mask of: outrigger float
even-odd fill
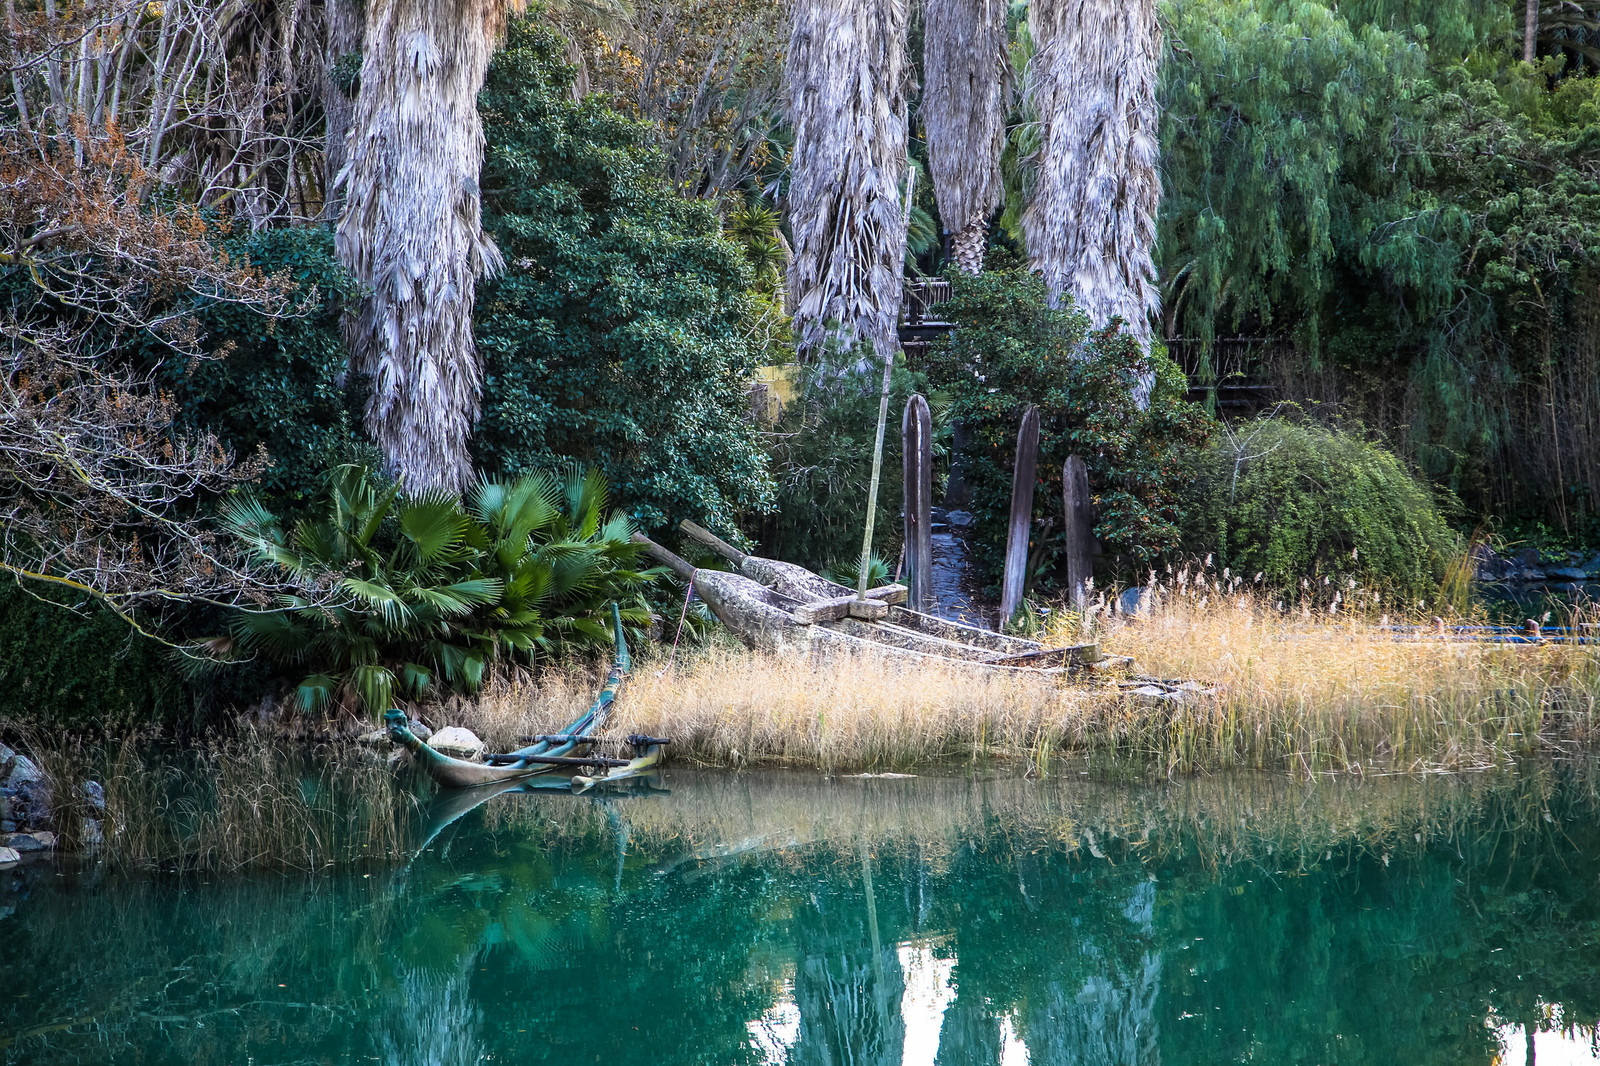
[[[490,754],[481,762],[453,758],[429,746],[413,733],[404,712],[392,708],[383,715],[389,739],[411,751],[425,771],[443,788],[461,789],[518,782],[544,774],[585,770],[570,777],[571,789],[581,792],[596,785],[625,781],[649,773],[659,765],[669,738],[635,735],[626,738],[636,754],[633,759],[620,759],[594,753],[592,749],[599,739],[596,735],[604,726],[632,664],[617,604],[612,604],[613,628],[616,651],[613,666],[599,695],[590,708],[558,733],[529,737],[530,745],[505,754]]]
[[[864,596],[795,564],[747,555],[698,525],[685,521],[679,525],[683,532],[735,566],[734,572],[697,567],[638,533],[633,539],[646,545],[652,557],[689,583],[715,617],[750,648],[784,654],[875,653],[915,663],[944,663],[986,671],[1026,671],[1062,674],[1084,670],[1102,670],[1129,662],[1121,657],[1103,657],[1095,643],[1048,647],[1036,641],[990,631],[907,609],[908,588],[898,583],[869,590]]]

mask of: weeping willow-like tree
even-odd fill
[[[1143,345],[1150,341],[1150,316],[1160,306],[1152,260],[1160,195],[1157,90],[1160,44],[1155,0],[1036,0],[1029,7],[1030,29],[1037,49],[1026,80],[1038,122],[1041,146],[1032,198],[1021,219],[1032,265],[1041,272],[1053,299],[1069,293],[1097,328],[1120,316]]]
[[[336,236],[339,256],[367,294],[346,324],[354,368],[372,379],[365,421],[395,474],[413,491],[436,487],[458,492],[471,477],[467,441],[480,406],[480,376],[471,328],[475,282],[501,266],[501,255],[481,228],[478,183],[485,139],[475,103],[495,44],[505,25],[508,0],[368,0],[360,84],[344,173],[344,205]]]
[[[1006,101],[1010,80],[1005,0],[924,0],[924,88],[920,110],[928,140],[929,164],[940,215],[951,236],[950,255],[961,269],[974,275],[982,270],[989,218],[1002,200],[1004,186],[1000,165],[1004,144]]]
[[[905,231],[901,186],[906,170],[907,0],[795,0],[786,69],[788,109],[793,131],[788,208],[795,245],[788,279],[800,349],[813,349],[823,341],[827,322],[836,321],[847,340],[869,340],[885,352],[895,346],[904,265]]]

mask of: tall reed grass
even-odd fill
[[[1164,678],[1196,678],[1216,692],[1179,708],[1152,708],[1130,700],[1106,714],[1094,746],[1149,760],[1176,772],[1234,765],[1317,773],[1481,768],[1539,752],[1576,752],[1600,741],[1600,649],[1567,634],[1536,643],[1490,643],[1445,627],[1438,617],[1407,625],[1336,599],[1320,607],[1290,606],[1247,589],[1240,580],[1199,571],[1145,589],[1145,611],[1133,617],[1111,613],[1105,600],[1086,618],[1068,615],[1049,636],[1058,640],[1090,628],[1110,653],[1133,656],[1141,673]]]
[[[176,871],[199,870],[295,869],[311,871],[365,861],[382,862],[402,853],[415,799],[392,770],[370,755],[353,756],[347,746],[300,744],[248,730],[238,736],[178,749],[141,735],[105,743],[74,738],[31,744],[52,784],[53,824],[63,851],[91,851],[116,866]],[[91,802],[82,784],[96,780],[104,789],[104,809]],[[91,840],[85,829],[98,823],[100,840]]]
[[[1240,767],[1299,773],[1455,770],[1499,765],[1531,753],[1585,750],[1600,739],[1600,661],[1595,648],[1564,639],[1532,645],[1487,644],[1437,636],[1431,618],[1421,628],[1396,629],[1387,617],[1352,614],[1346,605],[1284,608],[1222,577],[1188,574],[1145,592],[1146,610],[1137,618],[1113,613],[1106,598],[1083,615],[1060,612],[1042,639],[1060,644],[1096,638],[1106,653],[1133,657],[1129,680],[1106,676],[1065,679],[1030,672],[988,673],[941,663],[906,663],[866,656],[819,661],[759,654],[715,644],[670,665],[644,657],[624,692],[612,730],[672,736],[672,756],[705,766],[806,766],[830,772],[902,771],[934,764],[999,757],[1026,758],[1042,773],[1060,756],[1085,756],[1177,773]],[[570,671],[495,685],[479,700],[445,709],[440,719],[470,726],[494,746],[511,746],[519,736],[555,729],[589,700],[595,678]],[[1140,690],[1140,676],[1196,684],[1166,697]]]

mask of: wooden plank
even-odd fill
[[[849,613],[849,606],[856,598],[853,594],[799,605],[791,610],[795,619],[802,624],[813,624],[821,622],[834,621],[847,617]]]
[[[888,605],[904,605],[908,600],[910,590],[905,584],[893,583],[888,585],[878,587],[868,590],[866,595],[868,599]]]
[[[1020,606],[1025,592],[1039,436],[1039,418],[1037,408],[1029,406],[1023,416],[1018,436],[1003,582],[1000,626],[1004,627]]]
[[[1076,663],[1083,664],[1095,662],[1100,658],[1097,643],[1042,649],[1016,654],[993,656],[980,660],[986,665],[1003,665],[1036,667],[1063,666]]]
[[[1066,460],[1063,470],[1063,487],[1066,529],[1066,556],[1070,601],[1075,609],[1081,610],[1085,607],[1092,576],[1092,556],[1094,548],[1094,520],[1086,465],[1080,457],[1073,455]]]
[[[909,583],[911,609],[927,614],[932,604],[931,585],[931,504],[932,483],[931,440],[931,413],[926,399],[918,393],[908,400],[902,420],[906,571]]]
[[[850,617],[867,621],[881,621],[888,616],[890,605],[879,600],[867,599],[852,599],[848,605],[848,612]]]
[[[909,591],[904,585],[894,584],[869,590],[866,604],[859,613],[851,606],[862,602],[854,595],[841,596],[797,605],[792,611],[796,620],[802,624],[812,624],[839,620],[849,616],[874,620],[886,617],[890,606],[903,603]]]

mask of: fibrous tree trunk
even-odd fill
[[[924,8],[924,88],[920,112],[927,134],[930,168],[941,218],[951,237],[950,255],[960,269],[972,275],[981,271],[986,247],[987,223],[1004,195],[1000,163],[1004,145],[1005,116],[1010,75],[1006,27],[1007,5],[1003,0],[926,0]]]
[[[1539,21],[1539,0],[1526,0],[1525,7],[1524,48],[1523,55],[1524,61],[1531,63],[1537,58],[1537,41]]]
[[[800,349],[814,349],[824,341],[828,322],[836,320],[845,341],[870,340],[885,356],[897,347],[897,325],[904,267],[906,225],[900,190],[906,171],[906,0],[795,0],[786,70],[788,107],[794,135],[788,207],[795,244],[789,275]]]
[[[1150,316],[1160,309],[1153,257],[1160,194],[1157,89],[1161,41],[1154,0],[1038,0],[1029,7],[1030,27],[1037,49],[1026,83],[1040,124],[1041,148],[1033,195],[1021,219],[1033,267],[1040,271],[1054,298],[1068,293],[1097,328],[1119,317],[1143,346],[1151,339]]]
[[[367,293],[346,324],[354,368],[372,379],[365,421],[395,474],[412,490],[462,488],[472,474],[467,442],[479,409],[480,383],[471,319],[476,280],[499,269],[502,256],[481,227],[478,183],[485,141],[475,102],[507,13],[504,0],[369,0],[360,86],[343,177],[344,206],[337,232],[338,255]]]

